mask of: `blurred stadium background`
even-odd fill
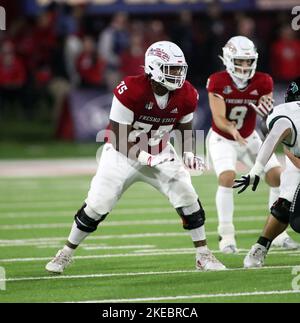
[[[259,54],[258,69],[270,73],[275,79],[275,95],[276,103],[282,103],[282,94],[288,81],[300,74],[300,32],[292,30],[291,25],[293,17],[291,11],[298,1],[290,0],[219,0],[97,0],[91,1],[1,0],[0,4],[6,11],[6,31],[0,31],[0,158],[23,158],[73,156],[94,156],[96,147],[95,138],[97,132],[107,125],[112,90],[125,75],[132,75],[142,72],[145,48],[154,41],[163,40],[172,40],[183,49],[189,65],[188,78],[200,91],[199,109],[195,123],[195,128],[207,130],[210,125],[210,115],[205,88],[206,81],[209,74],[223,68],[218,57],[225,42],[233,35],[244,35],[250,38],[256,43]]]

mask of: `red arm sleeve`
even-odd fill
[[[197,108],[198,106],[199,96],[198,92],[195,88],[195,87],[191,85],[187,80],[186,83],[186,91],[182,94],[183,96],[183,100],[185,103],[184,115],[187,115],[194,112]]]
[[[133,86],[132,82],[130,77],[126,77],[114,90],[113,92],[117,99],[126,107],[131,110],[133,110],[133,108],[135,105],[135,98]]]
[[[208,92],[215,93],[223,97],[222,89],[223,91],[223,89],[219,80],[219,79],[216,74],[213,74],[208,78],[206,87]]]

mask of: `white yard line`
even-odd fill
[[[93,241],[104,240],[115,239],[113,240],[122,239],[140,238],[147,237],[172,237],[185,236],[189,233],[183,232],[160,232],[156,233],[141,233],[133,234],[101,235],[103,236],[95,235],[91,235],[87,237],[85,241]],[[18,239],[0,240],[0,246],[6,246],[4,245],[13,246],[32,246],[41,244],[57,242],[61,242],[66,240],[66,235],[61,237],[49,237],[39,238],[31,239],[33,238],[25,239]]]
[[[83,260],[96,259],[130,257],[166,256],[189,254],[195,254],[195,248],[175,248],[173,249],[164,249],[140,250],[136,250],[130,253],[107,254],[97,255],[75,256],[72,258],[75,260]],[[27,262],[32,262],[47,261],[51,259],[50,257],[30,257],[26,258],[14,258],[0,259],[0,263],[6,263]],[[279,251],[273,250],[275,251],[270,251],[270,255],[273,254],[283,254],[287,255],[294,254],[298,254],[299,257],[299,251]],[[240,249],[239,255],[245,255],[248,250],[244,249]],[[216,254],[221,253],[219,250],[212,250],[212,252]]]
[[[49,216],[52,218],[57,217],[67,217],[71,218],[76,211],[76,207],[74,210],[66,211],[56,210],[51,211],[39,210],[35,210],[27,211],[21,210],[17,212],[6,211],[2,211],[0,217],[4,219],[11,218],[39,218]],[[176,211],[170,207],[158,207],[154,208],[153,207],[149,208],[121,208],[113,210],[111,216],[115,215],[124,215],[133,214],[137,216],[143,214],[162,214],[160,213],[176,214]],[[236,206],[235,209],[237,211],[260,211],[262,216],[266,216],[268,213],[266,205],[262,204],[257,204],[254,206]],[[207,205],[204,209],[208,212],[216,212],[215,205]],[[234,218],[239,218],[238,216]],[[121,204],[118,205],[121,206]]]
[[[151,248],[156,250],[155,247],[157,246],[153,245],[127,245],[113,246],[109,246],[87,245],[88,246],[83,246],[82,249],[87,250],[111,250],[128,249],[139,249],[144,248],[146,249]]]
[[[40,177],[44,176],[48,177],[52,177],[71,175],[87,175],[94,174],[97,168],[96,157],[92,158],[86,158],[54,159],[24,160],[5,160],[0,162],[0,177],[6,178],[13,177]]]
[[[138,272],[116,273],[90,274],[84,275],[52,275],[48,274],[47,276],[27,277],[16,277],[12,278],[0,279],[0,281],[12,282],[23,281],[33,281],[48,280],[81,279],[90,278],[117,277],[138,276],[161,275],[170,275],[179,274],[194,273],[198,274],[205,273],[210,273],[208,272],[203,272],[195,270],[177,270],[173,271],[160,271]],[[241,268],[227,269],[225,272],[241,271],[262,270],[267,270],[272,269],[276,270],[287,269],[295,267],[296,265],[289,265],[284,266],[266,266],[261,268],[257,268],[247,269]],[[219,273],[219,272],[214,271],[215,274]],[[222,270],[220,273],[225,273]]]
[[[152,248],[148,248],[144,250],[140,249],[132,252],[141,253],[151,253],[158,252],[156,253],[165,252],[179,252],[181,251],[185,253],[185,252],[189,251],[192,253],[196,252],[194,248],[167,248],[169,249],[156,248],[150,249]],[[276,248],[271,248],[268,253],[268,255],[273,255],[277,254],[282,255],[288,255],[299,256],[300,254],[300,249],[296,250],[285,250],[280,248],[274,247]],[[236,256],[241,255],[245,255],[248,253],[249,249],[242,248],[238,248],[238,253],[233,256]],[[224,254],[219,250],[210,250],[215,254]]]
[[[6,218],[6,214],[11,215],[15,215],[16,218],[23,213],[31,215],[33,213],[43,214],[45,212],[39,208],[53,208],[53,211],[46,211],[46,213],[49,213],[54,216],[56,212],[61,212],[54,209],[63,207],[68,209],[70,206],[70,211],[76,211],[76,208],[79,208],[80,203],[67,202],[63,202],[63,201],[57,204],[51,202],[47,203],[37,204],[33,202],[28,207],[31,211],[24,211],[26,208],[26,204],[25,206],[21,204],[17,205],[13,204],[13,209],[17,211],[12,212],[8,205],[4,204],[0,205],[1,214],[0,218]],[[121,201],[118,205],[119,209],[114,209],[113,212],[118,214],[125,214],[121,212],[131,212],[135,214],[137,211],[135,210],[146,210],[137,212],[152,213],[157,213],[162,212],[158,210],[173,212],[176,211],[171,207],[163,207],[167,204],[165,200],[156,199],[152,199],[149,202],[149,207],[139,208],[125,207],[128,205],[142,205],[144,206],[148,204],[143,200],[140,199],[135,201],[131,200],[125,200]],[[254,205],[239,205],[235,207],[236,211],[264,211],[267,213],[267,204],[256,204]],[[205,211],[215,211],[215,205],[207,203],[206,202]],[[162,205],[162,207],[153,208],[152,205]],[[20,211],[16,210],[20,209]]]
[[[18,213],[21,211],[29,209],[40,209],[53,206],[71,206],[80,207],[83,203],[88,189],[88,185],[85,192],[76,191],[67,192],[66,196],[62,195],[58,201],[58,196],[53,194],[52,192],[44,192],[48,199],[38,200],[34,200],[34,196],[29,195],[35,195],[40,193],[32,192],[30,193],[26,192],[25,199],[20,201],[17,197],[24,193],[27,189],[25,186],[19,193],[13,188],[6,188],[8,187],[0,188],[1,191],[6,191],[7,195],[6,198],[0,197],[0,209],[6,212],[13,212]],[[118,206],[124,206],[124,208],[132,208],[136,205],[146,208],[154,201],[157,203],[162,203],[164,207],[172,208],[171,204],[169,204],[167,199],[162,196],[152,195],[146,191],[142,191],[143,193],[139,195],[121,197],[118,201]],[[253,200],[252,198],[240,202],[237,206],[242,207],[244,206],[249,207],[253,207],[253,203],[262,207],[268,208],[267,199],[262,196],[254,196]],[[204,204],[204,208],[215,206],[215,196],[207,192],[203,197],[201,193],[201,199]],[[13,194],[17,195],[11,196],[8,190]],[[58,195],[64,193],[60,192],[57,192]],[[72,198],[68,195],[74,194]]]
[[[98,274],[82,275],[51,275],[39,277],[24,277],[12,278],[0,279],[0,281],[12,282],[13,281],[32,281],[41,280],[74,279],[95,278],[112,277],[116,277],[137,276],[160,275],[171,274],[192,273],[197,272],[194,270],[178,270],[176,271],[163,271],[155,272],[149,271],[151,272],[141,272],[119,273]]]
[[[188,232],[159,232],[155,233],[148,233],[126,234],[98,235],[92,236],[87,237],[86,241],[110,240],[111,239],[115,240],[124,239],[146,238],[161,237],[181,237],[188,236]],[[5,239],[0,240],[0,247],[23,246],[37,246],[63,242],[66,240],[66,236],[61,237],[50,237],[31,239],[33,238],[25,239],[11,239],[3,240]],[[235,232],[239,235],[256,234],[262,231],[259,229],[253,229],[251,230],[238,230]],[[212,236],[217,235],[217,231],[207,231],[205,235]],[[291,232],[291,228],[286,231]]]
[[[84,250],[109,250],[130,249],[136,249],[132,252],[136,252],[134,251],[139,250],[142,252],[146,252],[149,249],[154,249],[158,247],[154,245],[146,245],[148,244],[142,245],[129,245],[111,246],[102,243],[98,244],[91,244],[83,243],[79,246]],[[35,246],[36,248],[43,249],[47,249],[60,248],[62,244],[58,243],[42,243],[39,245]]]
[[[35,200],[33,201],[28,199],[24,200],[19,199],[13,200],[11,200],[13,207],[20,207],[24,208],[29,206],[31,208],[32,206],[37,207],[45,207],[53,205],[58,206],[58,205],[62,206],[67,205],[76,205],[80,204],[78,200],[79,199],[62,198],[58,200],[56,196],[56,199],[51,199],[51,196],[50,198],[41,200]],[[134,203],[141,200],[143,198],[144,203],[146,202],[145,199],[145,195],[143,195],[147,192],[143,192],[145,193],[138,196],[125,196],[127,197],[121,199],[119,203],[121,203],[120,204],[126,200],[127,201],[131,201]],[[151,203],[154,199],[154,201],[158,201],[163,202],[166,204],[166,199],[158,196],[159,197],[152,197],[151,199]],[[4,203],[8,201],[1,201],[0,199],[0,210],[4,208],[4,209],[8,207],[7,203]]]
[[[215,298],[237,297],[252,296],[278,295],[291,294],[300,294],[300,290],[274,290],[272,291],[263,291],[249,292],[231,293],[209,294],[187,295],[173,296],[153,297],[139,298],[111,299],[83,301],[75,302],[70,303],[112,303],[135,302],[164,301],[196,299]]]
[[[180,219],[176,217],[176,219],[172,220],[162,220],[158,219],[148,220],[140,220],[118,221],[107,221],[101,225],[106,227],[117,226],[133,226],[156,225],[160,225],[181,224]],[[70,221],[66,223],[46,223],[24,224],[16,224],[0,225],[0,230],[17,230],[38,229],[42,229],[65,228],[70,228],[72,224]],[[250,217],[235,217],[235,223],[242,222],[251,222],[264,221],[266,216],[252,216]],[[215,218],[213,219],[207,219],[205,223],[216,223],[219,221]]]
[[[86,239],[90,241],[95,240],[107,240],[112,239],[116,240],[121,239],[144,238],[163,237],[178,237],[187,236],[189,232],[157,232],[153,233],[147,233],[125,234],[117,234],[97,236],[90,236]],[[57,242],[66,241],[66,236],[63,237],[51,237],[47,238],[27,239],[16,239],[0,240],[0,247],[11,246],[33,246],[41,244]],[[249,230],[236,230],[236,234],[240,235],[245,234],[245,235],[250,234],[256,234],[262,231],[259,229],[253,229]],[[217,231],[207,231],[205,235],[213,235],[211,236],[217,235]]]
[[[31,209],[50,208],[55,208],[68,207],[72,208],[80,206],[81,202],[82,201],[69,202],[71,201],[66,201],[61,200],[61,201],[56,203],[51,201],[47,202],[36,202],[38,203],[32,202],[27,204],[25,203],[19,203],[15,204],[13,201],[13,209],[17,210],[19,209],[23,210],[27,208]],[[146,201],[145,200],[141,198],[142,199],[134,199],[128,200],[130,199],[121,200],[119,204],[117,205],[125,205],[123,206],[130,205],[147,205]],[[166,205],[167,200],[151,198],[153,199],[149,200],[149,205]],[[5,203],[0,205],[0,211],[2,212],[6,212],[6,210],[11,208]],[[149,208],[148,211],[149,213]]]
[[[83,256],[74,256],[73,259],[76,260],[99,259],[108,258],[110,258],[131,257],[160,256],[176,255],[183,254],[193,254],[196,252],[193,250],[188,250],[186,251],[163,252],[137,253],[133,253],[111,254],[95,255]],[[25,262],[31,262],[44,261],[48,261],[52,259],[48,257],[33,257],[31,258],[16,258],[4,259],[0,259],[0,263],[6,263]]]

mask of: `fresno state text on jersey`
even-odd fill
[[[139,75],[137,76],[131,76],[127,77],[115,88],[114,93],[115,97],[127,108],[133,112],[133,118],[132,127],[137,130],[147,133],[148,138],[146,147],[143,142],[138,142],[141,149],[153,154],[159,153],[166,145],[169,138],[169,134],[184,117],[192,113],[196,110],[198,101],[198,94],[195,88],[186,80],[182,88],[169,92],[168,102],[165,108],[161,109],[157,103],[151,86],[151,82],[147,75]]]
[[[256,124],[256,111],[248,104],[251,103],[257,105],[261,97],[272,92],[273,90],[273,80],[267,73],[256,72],[246,88],[242,90],[239,90],[226,70],[221,72],[218,72],[211,75],[208,80],[207,87],[208,92],[217,94],[224,99],[226,106],[226,119],[236,122],[236,126],[242,137],[246,138],[251,135],[255,128]],[[232,136],[224,132],[217,127],[212,119],[212,129],[225,138],[233,140]]]

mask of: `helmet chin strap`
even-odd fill
[[[237,77],[231,74],[230,75],[238,89],[242,89],[246,87],[248,84],[248,80],[244,80]]]

